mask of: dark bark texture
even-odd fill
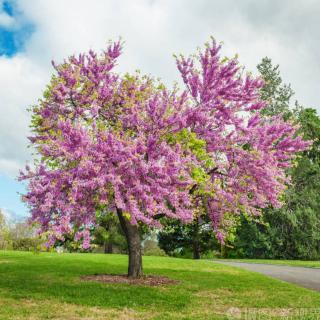
[[[143,274],[142,261],[141,239],[138,225],[132,225],[129,220],[124,217],[122,210],[117,208],[117,214],[119,218],[120,224],[123,230],[127,240],[128,244],[129,258],[128,273],[128,277],[133,278],[140,278]]]
[[[113,253],[113,246],[111,242],[105,242],[104,245],[104,253],[109,254]]]
[[[200,259],[200,245],[199,240],[200,242],[200,235],[199,230],[200,232],[199,222],[198,218],[196,218],[193,224],[193,232],[192,241],[193,255],[193,259]]]
[[[194,242],[193,245],[193,259],[199,259],[201,258],[199,244],[198,242]]]

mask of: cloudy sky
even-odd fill
[[[212,36],[224,43],[223,54],[231,56],[238,52],[240,61],[249,70],[253,71],[263,56],[270,56],[275,64],[280,64],[282,75],[285,82],[290,82],[300,103],[320,110],[320,1],[316,0],[196,0],[34,0],[0,1],[0,190],[0,207],[21,214],[28,214],[19,201],[17,191],[21,192],[24,187],[14,180],[19,170],[30,157],[30,151],[27,146],[29,116],[26,111],[27,107],[35,103],[40,96],[52,72],[51,60],[61,61],[66,56],[93,48],[99,50],[104,48],[108,40],[122,38],[125,42],[125,51],[119,63],[119,71],[133,71],[137,69],[161,77],[169,86],[178,76],[172,55],[174,53],[190,54]]]

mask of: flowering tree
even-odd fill
[[[117,214],[127,239],[129,250],[128,276],[137,277],[142,276],[142,266],[139,229],[141,225],[160,227],[162,216],[188,222],[195,216],[205,212],[209,216],[218,239],[223,242],[228,229],[232,225],[233,217],[242,212],[252,215],[260,214],[259,209],[270,204],[280,206],[279,198],[287,181],[284,171],[290,164],[295,152],[305,149],[308,144],[295,136],[296,128],[277,117],[267,119],[258,113],[264,105],[259,99],[259,90],[263,81],[242,74],[236,59],[227,60],[219,57],[220,47],[213,40],[194,58],[177,57],[177,65],[186,86],[186,91],[170,90],[150,78],[139,74],[121,76],[113,71],[121,49],[120,43],[113,43],[100,57],[91,51],[86,55],[73,56],[59,65],[54,65],[56,72],[38,105],[32,108],[32,120],[33,136],[29,138],[41,157],[33,169],[27,168],[20,178],[29,180],[28,191],[24,198],[31,208],[32,215],[31,220],[41,226],[41,232],[47,232],[50,245],[76,229],[75,240],[82,241],[83,248],[90,248],[90,231],[95,225],[97,212]]]

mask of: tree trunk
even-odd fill
[[[198,242],[194,241],[196,242],[193,242],[193,259],[200,259],[200,251]]]
[[[221,258],[225,258],[226,256],[226,246],[223,244],[221,244],[221,248],[220,253]]]
[[[129,220],[124,217],[122,210],[117,208],[117,214],[119,218],[120,224],[123,230],[127,240],[128,245],[129,257],[128,273],[128,277],[134,278],[138,278],[143,275],[142,262],[141,240],[138,225],[132,225]]]
[[[105,254],[109,254],[113,253],[113,246],[111,242],[105,242],[104,245],[104,252]]]
[[[192,239],[193,255],[193,259],[200,259],[200,250],[199,237],[200,239],[199,230],[199,223],[198,218],[196,218],[193,224],[193,235]]]

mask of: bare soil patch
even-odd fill
[[[137,279],[128,277],[127,275],[118,275],[99,274],[95,275],[83,276],[80,278],[85,281],[94,281],[108,283],[121,283],[137,285],[157,286],[168,285],[174,285],[179,283],[179,281],[165,277],[166,276],[147,275]]]

